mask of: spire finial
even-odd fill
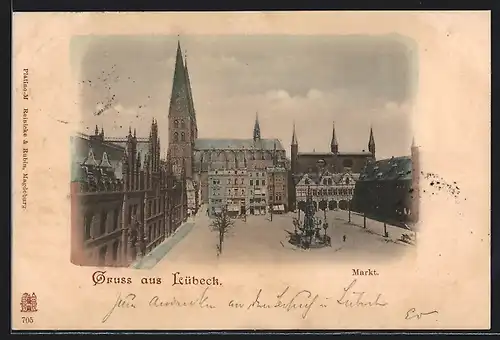
[[[338,152],[338,142],[336,136],[335,125],[335,121],[333,121],[332,126],[332,136],[331,143],[330,148],[331,146],[331,152],[337,154]]]
[[[374,156],[375,152],[375,144],[373,132],[373,126],[371,123],[370,129],[370,133],[368,147],[369,152],[373,154]]]
[[[131,127],[130,125],[129,127],[129,135],[131,135],[132,134]]]
[[[96,123],[95,130],[95,135],[98,135],[99,133],[98,129],[98,125]]]
[[[133,136],[136,137],[136,128],[134,128],[134,132]]]
[[[259,140],[260,140],[261,136],[260,130],[260,126],[258,116],[258,112],[256,112],[255,124],[254,125],[253,137],[254,141]]]
[[[293,128],[292,141],[291,145],[298,145],[298,143],[296,135],[295,120],[293,122]]]

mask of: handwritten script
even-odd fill
[[[356,289],[357,279],[354,280],[335,296],[331,297],[323,296],[306,289],[293,291],[289,286],[277,293],[270,292],[263,289],[258,289],[255,295],[245,299],[236,297],[221,301],[216,301],[209,296],[211,287],[205,287],[195,298],[182,299],[175,296],[164,297],[157,295],[150,297],[140,297],[136,293],[119,294],[108,311],[102,319],[102,323],[106,323],[111,316],[125,310],[131,311],[141,308],[149,308],[162,311],[166,308],[198,308],[206,310],[213,310],[219,308],[229,308],[233,310],[249,311],[276,310],[287,312],[296,312],[305,320],[313,309],[325,309],[335,306],[343,308],[383,308],[389,304],[381,293],[372,293]]]
[[[439,312],[435,310],[434,310],[427,312],[418,312],[417,313],[416,308],[410,308],[406,313],[405,319],[407,320],[416,319],[420,319],[424,316],[432,314],[436,314]]]

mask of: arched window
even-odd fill
[[[177,128],[179,127],[179,122],[180,121],[176,120],[174,122],[174,127]]]
[[[348,176],[345,180],[346,185],[349,185],[350,181],[350,179]]]
[[[177,132],[174,132],[174,142],[178,142],[179,139],[178,134]]]
[[[181,120],[181,124],[180,122],[181,128],[185,128],[185,124],[184,120]]]
[[[84,240],[88,240],[91,238],[92,234],[91,230],[92,226],[92,222],[93,216],[91,213],[87,213],[84,217],[84,230],[85,228],[84,235]]]
[[[184,143],[185,139],[185,134],[183,131],[181,134],[181,141],[183,141]]]

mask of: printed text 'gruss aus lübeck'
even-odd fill
[[[220,280],[215,276],[207,277],[191,275],[183,275],[179,272],[172,272],[169,283],[173,286],[221,286],[222,284]],[[122,277],[106,275],[106,271],[95,271],[92,276],[93,285],[108,284],[132,284],[133,281],[132,277]],[[377,276],[380,274],[377,270],[369,268],[368,269],[352,268],[352,276]],[[143,277],[139,279],[141,284],[163,284],[166,282],[160,277]]]

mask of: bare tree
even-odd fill
[[[222,254],[222,248],[225,236],[228,232],[234,225],[234,221],[230,217],[227,212],[227,207],[223,207],[220,213],[215,214],[215,218],[210,225],[211,230],[217,232],[219,239],[219,243],[217,248],[218,254]]]

